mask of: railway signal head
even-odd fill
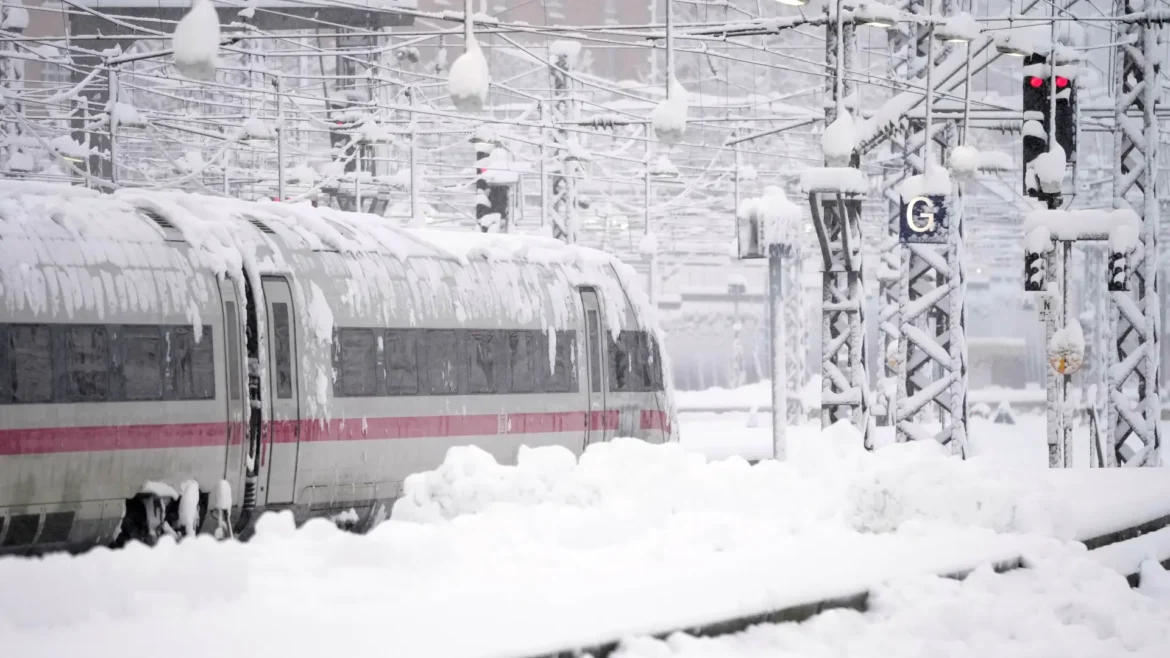
[[[1041,53],[1026,56],[1022,88],[1023,94],[1023,131],[1024,193],[1039,198],[1044,196],[1036,187],[1029,185],[1028,169],[1031,163],[1040,155],[1050,150],[1048,142],[1049,136],[1055,132],[1056,143],[1064,150],[1066,163],[1075,163],[1077,140],[1077,106],[1075,82],[1067,66],[1051,66],[1047,56]],[[1052,93],[1055,93],[1055,114],[1053,110]]]

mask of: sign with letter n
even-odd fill
[[[948,203],[945,195],[924,195],[902,200],[900,219],[900,242],[904,244],[941,244],[947,242],[948,232]]]

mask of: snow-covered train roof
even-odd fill
[[[383,217],[300,204],[256,202],[175,191],[123,189],[109,195],[71,186],[0,181],[0,300],[9,308],[33,312],[56,311],[63,291],[73,297],[64,301],[66,312],[86,307],[104,313],[102,301],[114,308],[175,314],[194,303],[205,303],[209,291],[196,289],[199,270],[220,274],[246,272],[250,276],[310,271],[323,288],[306,280],[302,298],[307,305],[324,295],[335,316],[387,321],[409,310],[412,323],[428,317],[462,318],[502,314],[522,322],[538,322],[540,316],[557,318],[557,325],[572,317],[571,285],[597,285],[609,308],[610,329],[616,331],[631,305],[645,314],[649,306],[635,284],[634,271],[607,253],[542,237],[404,228]],[[167,286],[148,279],[167,278]]]

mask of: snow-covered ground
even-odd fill
[[[218,543],[206,537],[184,542],[33,560],[0,558],[0,647],[13,656],[117,656],[308,655],[465,657],[518,656],[650,633],[868,589],[876,594],[868,614],[833,612],[802,625],[768,626],[722,641],[633,642],[622,649],[626,658],[659,656],[784,655],[1117,655],[1123,648],[1148,656],[1170,656],[1170,604],[1128,589],[1122,576],[1066,540],[1103,521],[1105,504],[1170,500],[1170,483],[1145,478],[1126,501],[1127,479],[1098,488],[1036,476],[1044,462],[1042,425],[1026,416],[1014,427],[975,424],[972,441],[982,456],[965,462],[948,457],[934,444],[897,445],[866,453],[850,428],[792,428],[789,462],[749,464],[741,457],[708,459],[767,442],[766,415],[755,429],[725,413],[717,421],[683,415],[681,445],[653,446],[629,439],[593,446],[579,461],[561,448],[523,450],[517,466],[501,466],[476,448],[455,449],[440,469],[411,478],[390,520],[364,536],[348,534],[321,520],[295,531],[289,515],[267,515],[250,544]],[[962,585],[931,576],[1024,555],[1038,567],[1018,574],[978,573]],[[1154,594],[1166,574],[1154,568],[1147,579]]]

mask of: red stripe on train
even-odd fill
[[[271,422],[271,443],[287,444],[301,441],[387,440],[421,438],[437,438],[508,434],[568,433],[585,431],[587,423],[592,430],[616,431],[620,427],[620,410],[599,412],[547,412],[500,415],[495,414],[333,419],[327,422],[312,419]],[[48,428],[0,430],[0,455],[20,455],[148,449],[211,447],[225,445],[226,423],[184,423],[170,424]],[[640,410],[639,427],[643,430],[669,431],[669,423],[663,412]],[[240,444],[243,428],[237,424],[231,443]]]

